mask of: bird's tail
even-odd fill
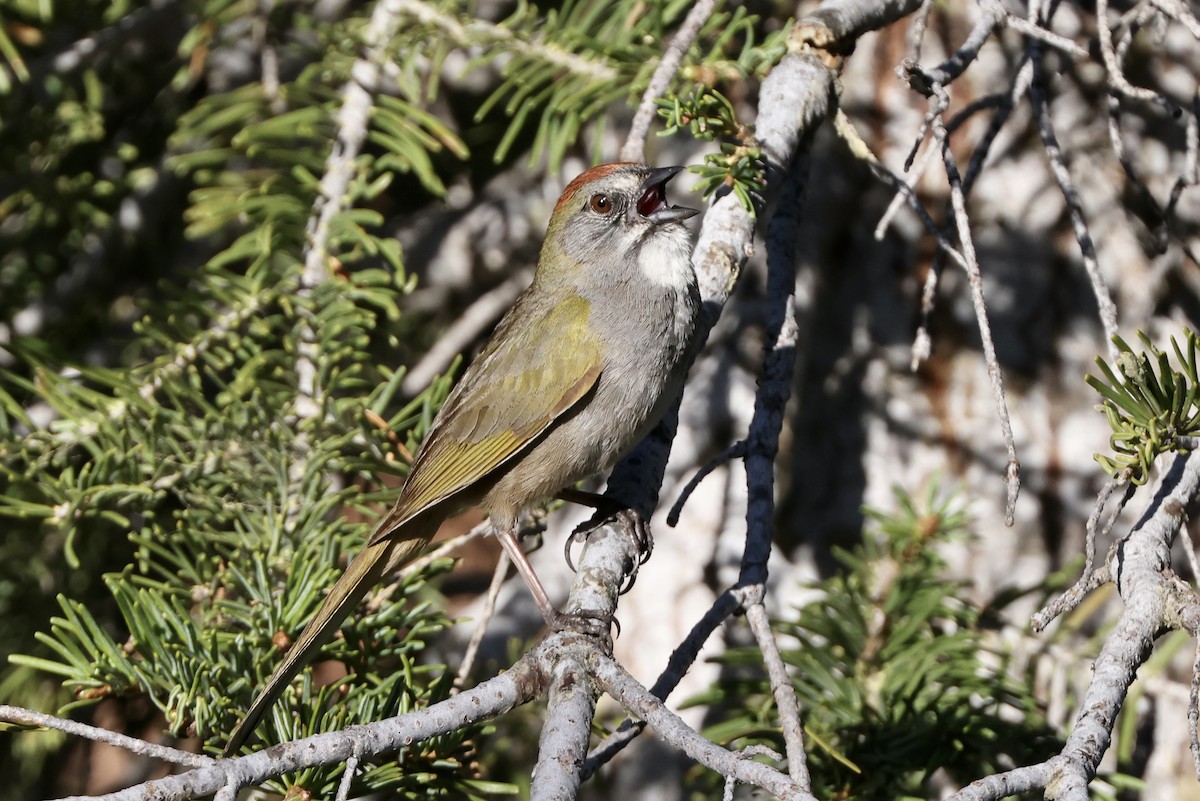
[[[403,533],[368,545],[358,554],[332,588],[314,617],[307,625],[254,700],[225,747],[223,758],[236,754],[292,679],[306,664],[371,588],[377,584],[386,573],[395,570],[413,560],[429,543],[437,522],[426,517],[412,520],[404,527]]]

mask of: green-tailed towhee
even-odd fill
[[[519,513],[613,464],[655,425],[682,388],[688,368],[700,301],[691,261],[692,237],[682,222],[698,211],[667,205],[665,185],[682,167],[654,169],[636,162],[597,165],[568,184],[552,213],[533,282],[516,301],[445,402],[419,450],[397,502],[335,585],[250,707],[225,749],[226,756],[238,750],[283,689],[374,584],[421,553],[445,518],[476,504],[487,510],[497,536],[529,585],[548,620],[556,612],[515,540]]]

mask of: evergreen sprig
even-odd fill
[[[719,140],[720,154],[706,154],[704,163],[689,168],[698,175],[697,188],[706,198],[723,187],[734,192],[748,213],[755,213],[754,196],[762,192],[765,184],[765,173],[761,150],[757,147],[751,128],[739,122],[733,104],[720,92],[709,86],[697,83],[689,92],[659,100],[659,113],[664,121],[664,136],[686,128],[695,138],[708,141]]]
[[[649,81],[672,27],[680,21],[691,5],[685,0],[649,4],[636,0],[599,4],[573,0],[545,11],[524,1],[501,23],[491,23],[466,15],[458,3],[409,0],[405,9],[423,25],[426,39],[452,38],[458,45],[476,48],[477,54],[466,69],[470,70],[500,62],[502,79],[476,111],[475,122],[483,122],[498,108],[510,119],[493,155],[497,162],[505,160],[531,124],[536,126],[529,152],[531,165],[545,157],[554,170],[588,124],[594,123],[599,134],[607,111],[618,102],[636,103]],[[732,11],[718,10],[705,22],[684,60],[680,75],[721,75],[731,82],[762,74],[785,54],[786,31],[774,31],[757,41],[761,18],[739,6]],[[426,50],[425,55],[440,64],[444,52]],[[405,36],[421,35],[411,30]]]
[[[1183,439],[1200,435],[1200,378],[1197,366],[1197,336],[1191,329],[1184,329],[1182,348],[1175,337],[1171,337],[1171,350],[1179,367],[1172,366],[1168,353],[1157,348],[1143,331],[1136,332],[1146,350],[1138,354],[1119,336],[1112,337],[1119,354],[1113,366],[1099,356],[1096,360],[1101,376],[1087,375],[1085,379],[1101,396],[1104,402],[1096,408],[1105,414],[1113,432],[1109,440],[1116,457],[1095,453],[1094,458],[1110,476],[1116,477],[1127,472],[1133,485],[1142,485],[1147,481],[1155,459],[1166,452],[1191,450]]]

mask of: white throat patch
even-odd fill
[[[675,224],[653,232],[647,237],[639,251],[638,265],[643,274],[653,283],[657,285],[682,290],[689,283],[691,271],[690,259],[692,246],[690,233],[681,225]]]

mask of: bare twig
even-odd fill
[[[715,630],[743,606],[741,600],[733,591],[725,590],[715,601],[671,655],[666,667],[649,691],[656,697],[665,700],[677,686],[698,657],[701,649]],[[590,752],[582,770],[585,779],[613,758],[644,729],[644,721],[627,719]]]
[[[1192,668],[1192,674],[1189,689],[1188,721],[1190,748],[1193,761],[1193,772],[1200,781],[1200,638],[1196,639]],[[1193,550],[1189,543],[1188,550]]]
[[[1041,609],[1032,617],[1032,625],[1035,632],[1041,632],[1057,617],[1075,608],[1094,589],[1111,580],[1106,565],[1098,570],[1094,569],[1097,539],[1108,535],[1136,488],[1130,481],[1131,472],[1127,469],[1119,476],[1106,482],[1099,493],[1085,527],[1085,563],[1080,578],[1068,590]],[[1123,489],[1123,493],[1102,529],[1098,529],[1099,521],[1110,498],[1116,491]]]
[[[346,761],[345,768],[339,786],[336,797],[336,801],[347,801],[354,776],[357,770],[359,764],[360,758],[357,754],[352,754]]]
[[[936,145],[931,143],[919,157],[915,157],[906,163],[906,167],[901,177],[911,190],[915,185],[919,183],[928,169],[934,162],[937,151]],[[894,195],[887,208],[880,218],[873,235],[877,241],[882,241],[886,232],[899,209],[905,204],[906,196],[904,192],[897,191]],[[914,143],[914,152],[918,151],[921,140]]]
[[[1089,52],[1067,37],[1055,33],[1040,25],[1012,14],[1007,14],[1004,19],[1003,24],[1027,37],[1044,43],[1077,59],[1084,59],[1089,57]]]
[[[34,726],[58,730],[68,734],[103,743],[143,756],[189,767],[204,767],[216,763],[210,757],[191,753],[159,744],[151,743],[132,737],[74,721],[9,705],[0,705],[0,721],[27,726]]]
[[[680,27],[668,45],[644,92],[624,144],[620,152],[621,161],[642,162],[645,158],[645,142],[657,108],[656,100],[667,93],[683,59],[692,42],[712,13],[716,5],[716,0],[700,0],[692,6]]]
[[[1112,339],[1117,333],[1117,311],[1100,270],[1094,242],[1084,214],[1080,197],[1068,170],[1051,121],[1046,95],[1042,87],[1043,71],[1040,43],[1032,42],[1029,49],[1035,74],[1029,90],[1031,102],[1038,128],[1051,169],[1067,206],[1076,240],[1079,246],[1084,267],[1090,281],[1108,346],[1110,359],[1116,360],[1118,352]]]
[[[621,666],[611,659],[596,654],[589,668],[604,690],[635,716],[646,721],[661,741],[679,749],[701,764],[726,776],[733,776],[740,782],[753,784],[781,799],[794,799],[798,801],[815,801],[814,796],[803,790],[791,779],[778,771],[716,745],[696,732],[628,674]]]
[[[912,15],[906,35],[909,62],[919,63],[923,47],[924,39],[930,15],[935,4],[933,0],[923,0],[918,10]]]
[[[802,720],[795,690],[775,639],[764,604],[760,601],[746,609],[746,617],[764,659],[774,700],[779,714],[780,725],[787,751],[787,762],[789,774],[801,788],[811,792],[811,780],[808,771]]]
[[[1108,0],[1096,0],[1096,15],[1101,55],[1108,77],[1108,84],[1111,90],[1131,99],[1153,103],[1157,105],[1169,107],[1169,102],[1159,94],[1149,89],[1134,86],[1126,79],[1114,47],[1112,30],[1108,18]]]
[[[939,249],[954,261],[965,269],[966,263],[963,256],[946,237],[917,196],[915,189],[880,162],[870,150],[857,132],[849,118],[839,109],[835,118],[835,127],[837,131],[850,148],[852,154],[866,162],[871,169],[874,175],[907,200],[909,204],[929,233],[934,237]]]
[[[667,525],[673,527],[677,525],[683,509],[690,497],[708,475],[718,468],[731,461],[745,457],[747,444],[745,440],[740,440],[727,448],[700,468],[680,492],[669,512],[666,519]]]
[[[1064,593],[1049,603],[1032,617],[1032,628],[1035,633],[1043,631],[1053,620],[1078,606],[1090,593],[1112,580],[1106,565],[1086,573]]]
[[[941,64],[936,67],[927,69],[914,62],[905,62],[901,68],[910,85],[918,91],[928,96],[932,93],[932,85],[947,86],[959,76],[975,60],[983,46],[1002,23],[1007,14],[998,4],[985,4],[984,13],[978,20],[962,45]]]
[[[1154,6],[1168,16],[1180,22],[1193,37],[1200,41],[1200,22],[1191,10],[1179,0],[1150,0]]]
[[[502,550],[488,588],[482,608],[465,650],[453,684],[456,692],[465,686],[481,647],[487,627],[492,618],[499,594],[507,575],[509,564],[507,553]]]
[[[1019,467],[1001,372],[993,343],[984,295],[982,277],[975,252],[962,184],[946,132],[939,117],[934,124],[935,136],[942,146],[943,158],[950,187],[950,195],[963,256],[965,260],[973,304],[980,333],[983,352],[993,393],[993,397],[1008,457],[1005,479],[1007,487],[1007,498],[1005,516],[1007,525],[1014,525],[1015,507],[1020,488]]]

